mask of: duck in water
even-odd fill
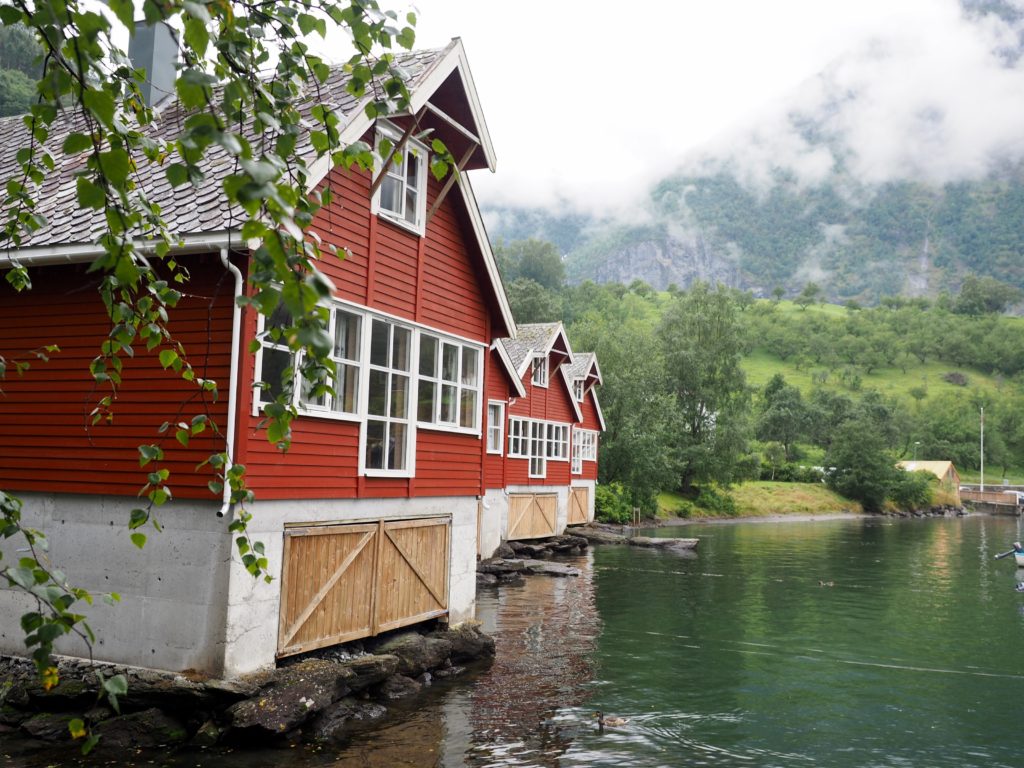
[[[620,727],[624,726],[630,722],[628,718],[613,716],[606,716],[603,712],[599,711],[594,713],[598,721],[598,726],[600,731],[603,731],[605,727]]]

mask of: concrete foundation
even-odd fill
[[[146,528],[148,543],[143,551],[130,543],[126,520],[137,499],[87,496],[23,494],[25,524],[43,530],[50,540],[50,558],[72,583],[98,593],[119,592],[122,602],[112,607],[97,599],[95,606],[81,606],[98,638],[92,652],[100,660],[174,671],[192,670],[228,678],[274,664],[277,644],[284,526],[291,523],[351,522],[445,514],[452,518],[449,594],[450,622],[457,623],[473,617],[475,605],[475,568],[477,548],[477,501],[475,497],[293,501],[262,501],[252,506],[251,537],[264,543],[274,581],[268,584],[249,575],[240,563],[226,520],[216,517],[217,504],[177,500],[161,514],[162,534]],[[19,591],[0,589],[0,653],[25,653],[19,617],[34,604]],[[76,638],[65,638],[57,645],[60,653],[79,656],[87,654],[87,647]],[[4,559],[20,556],[9,541],[3,548]]]

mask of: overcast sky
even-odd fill
[[[808,184],[821,177],[836,160],[829,150],[807,144],[797,129],[811,117],[836,141],[850,170],[869,181],[913,175],[941,180],[982,174],[993,164],[1024,155],[1024,65],[1006,63],[1005,48],[1016,44],[1015,30],[993,18],[968,20],[955,0],[658,0],[611,3],[600,0],[524,0],[502,5],[474,0],[419,0],[418,47],[441,46],[454,36],[462,37],[498,155],[498,173],[476,172],[472,178],[482,203],[557,204],[560,199],[590,210],[632,206],[656,178],[703,157],[731,158],[739,174],[756,184],[775,166],[791,167]],[[383,0],[384,6],[399,9],[411,6]]]

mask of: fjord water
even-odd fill
[[[1024,595],[1015,591],[1017,571],[1012,561],[992,558],[1023,536],[1018,519],[976,516],[959,519],[855,519],[689,526],[652,532],[660,536],[700,536],[697,555],[603,546],[574,561],[583,571],[579,578],[530,577],[524,586],[481,591],[479,616],[499,642],[493,666],[432,687],[424,698],[396,703],[396,713],[381,727],[355,735],[345,744],[270,750],[131,756],[129,763],[186,766],[299,766],[456,768],[462,766],[686,766],[985,767],[1019,766],[1024,660]],[[597,730],[594,710],[631,719],[625,727]],[[100,750],[96,764],[118,764]]]

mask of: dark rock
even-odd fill
[[[417,682],[424,686],[429,686],[432,682],[433,678],[431,672],[424,672],[416,678]]]
[[[585,539],[591,544],[626,544],[628,540],[626,536],[622,534],[606,530],[593,528],[581,528],[576,530],[576,534]]]
[[[70,713],[40,713],[30,717],[21,724],[21,728],[33,737],[47,741],[66,741],[72,739],[68,728],[70,721],[77,716]]]
[[[493,558],[506,559],[510,559],[515,557],[515,552],[508,543],[502,542],[493,553]]]
[[[521,559],[492,559],[479,563],[477,570],[481,573],[491,573],[498,574],[512,572],[522,571],[525,567]]]
[[[418,681],[404,675],[396,674],[384,682],[381,687],[380,692],[383,697],[389,700],[394,700],[401,699],[419,692],[423,686]]]
[[[207,720],[198,729],[190,742],[192,746],[199,747],[209,747],[214,746],[219,740],[223,730],[212,720]]]
[[[438,670],[433,674],[438,679],[446,679],[455,677],[463,674],[466,670],[466,668],[462,666],[454,666],[439,670]]]
[[[525,579],[518,573],[505,573],[497,575],[497,580],[499,584],[507,586],[521,586],[525,584]]]
[[[376,648],[380,652],[398,656],[398,665],[397,670],[400,674],[414,677],[426,671],[441,667],[452,651],[451,643],[446,637],[444,632],[436,633],[426,637],[416,632],[405,632],[391,637]]]
[[[388,678],[398,670],[399,660],[397,656],[386,654],[367,655],[337,663],[338,665],[346,669],[349,673],[345,681],[347,688],[353,692],[359,692]]]
[[[348,681],[355,676],[352,670],[338,663],[313,659],[279,670],[277,676],[254,697],[232,705],[226,713],[231,726],[236,729],[254,729],[268,733],[283,735],[299,726],[349,692]]]
[[[450,659],[453,663],[493,657],[495,653],[495,642],[493,638],[483,633],[476,622],[465,622],[450,629],[444,633],[451,645]]]
[[[485,587],[496,586],[498,582],[498,577],[492,573],[482,573],[478,572],[476,575],[476,583],[478,587]]]
[[[523,560],[524,564],[527,570],[532,574],[539,574],[564,577],[575,576],[580,576],[580,571],[576,568],[563,563],[552,562],[537,560]]]
[[[103,745],[109,749],[124,749],[132,747],[155,747],[181,743],[187,740],[189,734],[182,723],[156,708],[111,718],[99,724],[94,728],[94,732],[101,737]]]
[[[57,685],[48,691],[44,690],[43,686],[37,682],[33,685],[26,686],[26,691],[32,707],[39,710],[68,710],[86,706],[96,701],[99,684],[95,682],[78,679],[62,677]]]
[[[685,550],[694,549],[699,542],[699,539],[691,538],[665,538],[643,537],[633,537],[628,540],[628,543],[633,546],[648,548],[671,549],[681,549]]]
[[[351,697],[347,697],[338,701],[319,715],[307,729],[307,735],[313,740],[323,742],[334,741],[344,737],[354,725],[367,723],[384,717],[387,713],[387,709],[381,704],[374,702],[363,702]]]
[[[29,718],[30,714],[21,709],[5,704],[0,707],[0,724],[16,726]]]

